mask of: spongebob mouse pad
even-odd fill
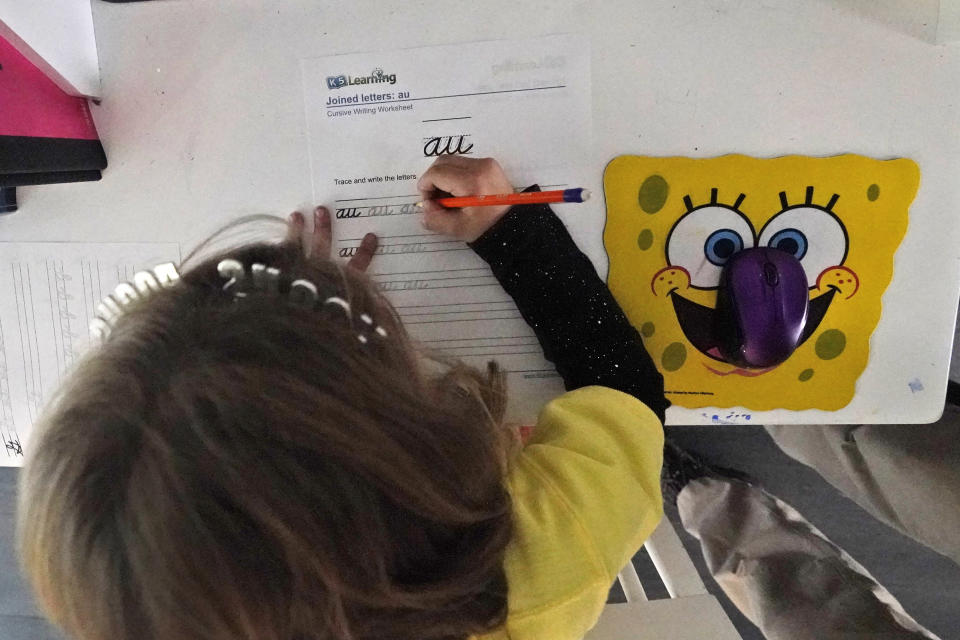
[[[919,185],[919,168],[908,158],[884,161],[853,155],[819,158],[796,156],[767,159],[730,155],[711,159],[626,156],[615,158],[606,168],[604,178],[607,212],[604,241],[610,264],[608,283],[665,378],[668,400],[687,408],[737,406],[759,411],[780,408],[838,410],[849,403],[869,357],[870,337],[881,316],[881,297],[892,278],[895,252],[907,229],[909,208]],[[754,247],[772,247],[789,253],[800,261],[810,290],[807,317],[799,347],[782,364],[766,369],[743,369],[724,360],[712,331],[723,265],[735,252]]]

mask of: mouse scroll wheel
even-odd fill
[[[779,275],[778,270],[774,264],[768,262],[763,265],[763,272],[766,283],[770,286],[776,286],[779,282]]]

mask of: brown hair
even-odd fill
[[[454,639],[491,630],[505,622],[507,587],[501,563],[512,531],[510,501],[504,483],[503,379],[493,367],[486,375],[458,364],[430,376],[388,303],[365,276],[323,260],[307,260],[298,246],[287,243],[251,245],[210,258],[183,273],[180,283],[136,303],[120,318],[108,339],[82,362],[41,420],[21,482],[18,536],[22,561],[43,608],[58,625],[80,640],[241,639],[257,640],[352,639]],[[282,270],[281,295],[253,294],[234,302],[215,266],[225,254],[249,266],[259,262]],[[354,321],[327,304],[310,311],[290,303],[284,294],[294,278],[306,278],[350,301]],[[368,313],[389,335],[360,342],[360,313]]]

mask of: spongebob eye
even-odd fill
[[[716,288],[719,284],[722,269],[727,260],[736,253],[754,246],[754,230],[748,219],[728,205],[709,204],[691,210],[677,221],[669,235],[666,248],[667,260],[670,265],[683,267],[690,273],[691,287],[705,289]]]
[[[808,283],[813,284],[821,272],[830,267],[843,264],[848,248],[848,240],[845,228],[838,218],[830,212],[818,207],[801,205],[787,209],[772,218],[762,229],[759,238],[759,245],[772,247],[793,255],[801,262],[807,277]]]
[[[768,246],[778,249],[793,256],[798,260],[802,260],[806,253],[808,245],[806,237],[802,232],[796,229],[790,228],[776,232],[769,240]]]
[[[743,239],[737,232],[730,229],[721,229],[712,233],[707,239],[704,249],[705,255],[710,262],[718,266],[723,266],[732,255],[743,250]]]

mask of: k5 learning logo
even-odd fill
[[[327,77],[327,81],[328,89],[335,89],[340,88],[347,85],[347,76],[343,75],[336,76],[331,76]]]
[[[396,83],[397,78],[396,74],[387,74],[380,68],[376,68],[368,76],[359,76],[343,75],[329,76],[326,78],[328,89],[332,90],[352,85],[360,85],[386,83],[392,85]]]

